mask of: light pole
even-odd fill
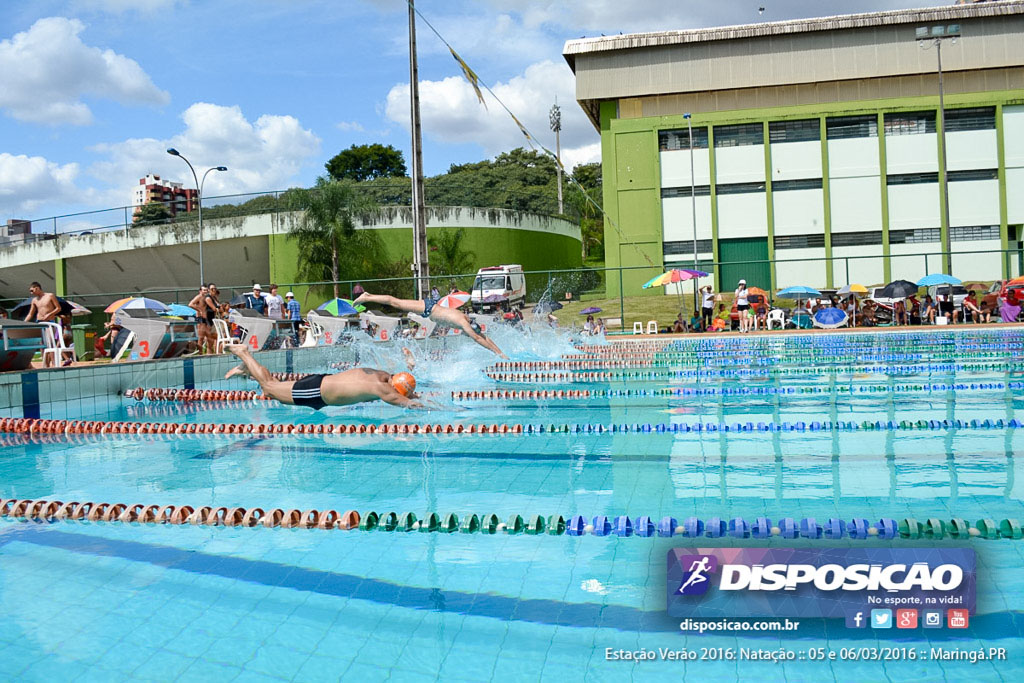
[[[693,236],[693,269],[697,271],[698,256],[696,214],[695,186],[693,145],[692,118],[690,113],[685,113],[683,118],[687,120],[689,139],[689,148],[691,179],[691,201]],[[696,310],[697,304],[698,290],[696,277],[693,278],[694,298],[694,306]]]
[[[940,174],[942,178],[943,218],[946,229],[943,242],[945,273],[952,275],[951,227],[949,217],[948,181],[946,165],[946,129],[944,121],[944,95],[941,53],[942,41],[948,39],[954,44],[961,34],[959,24],[919,27],[915,30],[915,34],[921,48],[926,49],[932,46],[936,47],[938,74],[939,98],[938,123],[941,130],[939,152]]]
[[[198,217],[199,233],[199,264],[200,288],[205,284],[204,272],[203,247],[202,190],[207,174],[211,171],[225,171],[229,170],[225,166],[212,167],[206,170],[203,175],[201,181],[197,178],[195,170],[190,162],[174,148],[168,148],[166,153],[180,158],[188,165],[193,175],[197,190]]]
[[[549,113],[549,118],[551,130],[556,134],[556,159],[557,181],[558,210],[560,215],[564,213],[562,182],[562,166],[560,158],[560,141],[561,119],[560,107],[558,106],[556,101]]]

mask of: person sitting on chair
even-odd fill
[[[438,306],[438,301],[431,297],[421,300],[404,300],[388,295],[376,295],[365,292],[354,300],[354,303],[377,303],[387,305],[404,311],[418,314],[430,319],[437,323],[451,327],[460,329],[475,342],[504,359],[508,358],[495,343],[484,335],[479,325],[472,321],[463,313],[457,309]]]

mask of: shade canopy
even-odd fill
[[[580,311],[580,315],[589,315],[598,313],[602,312],[602,309],[598,307],[589,307]]]
[[[466,304],[470,300],[471,296],[469,293],[459,291],[447,295],[438,300],[438,305],[444,308],[458,308]]]
[[[897,280],[886,285],[881,292],[881,298],[902,299],[917,294],[918,288],[917,284],[904,280]]]
[[[815,326],[828,329],[836,328],[846,324],[848,317],[847,313],[840,308],[834,307],[823,307],[815,313],[813,317]]]
[[[846,296],[847,295],[865,295],[869,293],[869,291],[864,285],[854,283],[853,284],[849,284],[841,288],[837,292],[837,294]]]
[[[351,315],[358,313],[355,307],[345,300],[339,298],[335,298],[327,301],[320,305],[317,309],[329,312],[333,315],[339,317]]]
[[[182,304],[173,303],[168,306],[168,310],[161,312],[162,315],[181,317],[193,317],[198,315],[197,311],[190,307]]]
[[[703,271],[687,269],[670,269],[664,273],[651,279],[642,286],[642,288],[651,288],[657,286],[663,286],[674,283],[686,281],[696,278],[706,277],[710,274]]]
[[[941,273],[927,275],[918,280],[916,284],[919,287],[927,287],[939,285],[958,285],[963,284],[961,280],[952,276]]]
[[[778,292],[777,296],[781,298],[796,299],[801,299],[809,297],[818,297],[822,296],[821,292],[813,288],[805,286],[792,286]]]
[[[127,310],[147,309],[162,312],[167,311],[169,307],[165,304],[156,300],[144,297],[131,297],[114,301],[103,311],[107,313],[113,313],[122,309]]]

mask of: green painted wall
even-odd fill
[[[526,271],[558,270],[582,267],[581,241],[571,237],[534,231],[503,228],[469,228],[464,228],[463,249],[473,253],[473,271],[482,267],[503,264],[521,264]],[[298,258],[298,243],[283,234],[269,235],[270,275],[272,281],[282,285],[289,285],[296,280],[296,266]],[[412,229],[388,228],[379,231],[390,261],[411,260],[413,250]],[[307,302],[308,287],[292,287],[297,298],[304,307],[320,296],[314,294]],[[545,279],[546,275],[528,281],[528,295]],[[427,227],[428,241],[436,232],[457,229],[442,227]],[[341,273],[342,280],[350,279],[350,275]],[[348,292],[345,287],[342,296],[347,298]]]

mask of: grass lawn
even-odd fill
[[[624,306],[623,317],[623,330],[630,331],[634,321],[642,322],[646,331],[646,325],[649,320],[656,320],[660,329],[672,323],[681,311],[687,321],[695,309],[693,303],[693,294],[683,294],[681,309],[678,295],[641,295],[625,296],[622,300]],[[620,314],[620,301],[618,297],[604,299],[603,294],[585,294],[578,300],[569,301],[559,300],[564,307],[554,313],[561,326],[570,326],[575,322],[577,326],[581,326],[587,317],[580,314],[581,310],[594,306],[603,310],[594,317],[606,318],[618,318]],[[731,306],[732,293],[723,294],[723,301],[727,307]],[[618,328],[609,328],[610,333]]]

